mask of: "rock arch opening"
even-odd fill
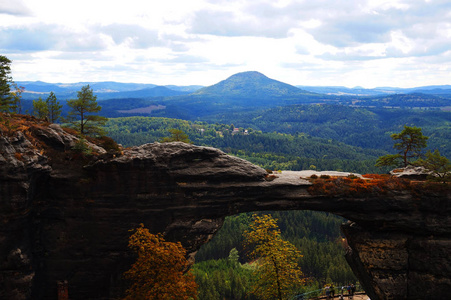
[[[291,241],[301,252],[303,256],[301,264],[301,268],[305,275],[324,285],[328,282],[335,282],[343,285],[357,280],[345,259],[346,241],[339,227],[348,220],[330,213],[310,211],[264,211],[257,214],[269,214],[276,220],[284,238]],[[237,248],[241,264],[249,261],[244,244],[243,234],[252,218],[252,213],[244,213],[226,217],[224,224],[211,240],[202,246],[196,254],[196,263],[209,260],[215,260],[227,258],[233,248]]]

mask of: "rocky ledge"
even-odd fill
[[[168,240],[181,241],[192,256],[202,244],[209,241],[222,224],[225,217],[242,212],[269,210],[314,210],[331,212],[350,220],[342,227],[349,244],[347,259],[372,299],[446,299],[451,287],[451,242],[450,193],[449,186],[410,188],[406,185],[375,186],[364,189],[360,187],[325,189],[328,183],[317,184],[299,177],[306,174],[293,172],[270,175],[264,170],[244,160],[229,156],[217,149],[180,143],[148,144],[128,149],[105,150],[94,143],[85,143],[90,150],[88,156],[73,150],[80,139],[57,126],[27,119],[11,130],[0,121],[0,214],[2,222],[0,229],[0,299],[55,299],[57,295],[57,282],[67,281],[70,299],[116,299],[124,289],[122,274],[133,262],[127,247],[129,231],[142,223],[153,232],[164,232]],[[339,180],[332,184],[346,186],[346,180]]]

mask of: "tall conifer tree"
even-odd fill
[[[97,96],[93,92],[89,85],[85,85],[77,93],[78,99],[72,99],[67,101],[68,106],[72,109],[68,115],[69,120],[72,124],[81,134],[94,135],[102,135],[104,132],[101,126],[105,125],[107,118],[97,115],[92,114],[97,113],[101,110],[101,106],[97,102]]]
[[[48,110],[48,114],[49,120],[51,123],[55,123],[58,119],[61,114],[62,105],[58,102],[56,97],[54,93],[52,92],[50,92],[50,93],[47,99],[46,98],[46,103]]]
[[[48,115],[48,107],[45,101],[44,101],[40,96],[38,100],[33,100],[33,114],[37,117],[43,119],[47,117]]]
[[[10,66],[12,62],[6,56],[0,55],[0,112],[10,112],[14,103],[14,99],[11,91],[12,77],[10,76],[11,70]]]

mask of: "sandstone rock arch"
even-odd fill
[[[67,280],[70,297],[74,299],[104,299],[115,296],[122,287],[120,276],[131,261],[126,247],[128,230],[142,223],[155,232],[165,232],[170,239],[181,241],[192,254],[220,228],[225,216],[242,212],[268,210],[314,210],[331,212],[353,221],[343,228],[351,248],[347,259],[372,299],[420,299],[444,296],[451,284],[450,192],[415,195],[410,191],[393,190],[383,196],[371,192],[359,196],[310,194],[310,182],[299,178],[296,173],[284,172],[272,181],[266,180],[266,171],[241,159],[229,156],[216,149],[179,143],[149,144],[125,150],[122,156],[102,159],[78,169],[67,168],[62,164],[52,164],[51,157],[26,151],[26,139],[23,135],[21,140],[12,141],[4,138],[0,141],[1,148],[22,152],[21,161],[5,154],[1,158],[1,214],[5,224],[0,231],[0,296],[20,298],[55,299],[56,281]],[[60,139],[60,144],[69,143],[70,139]]]

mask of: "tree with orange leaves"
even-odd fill
[[[253,221],[250,225],[250,230],[244,233],[246,241],[246,247],[253,249],[250,254],[251,258],[256,260],[255,278],[256,282],[252,292],[261,299],[290,299],[305,282],[303,274],[298,265],[298,259],[302,256],[295,246],[289,242],[282,239],[280,230],[277,225],[277,220],[273,219],[271,215],[264,215],[260,216],[253,214]]]
[[[194,280],[194,276],[189,270],[189,264],[186,259],[186,251],[179,242],[175,243],[165,241],[162,234],[153,235],[141,224],[130,237],[129,242],[129,248],[133,250],[138,256],[136,262],[132,265],[131,269],[124,273],[125,277],[131,281],[131,286],[126,292],[126,296],[123,300],[146,299],[186,299],[197,299],[197,286]]]

